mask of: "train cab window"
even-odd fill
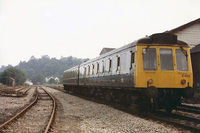
[[[176,49],[176,58],[177,70],[180,71],[188,71],[188,66],[187,55],[187,51],[186,50]]]
[[[160,49],[160,56],[161,70],[173,70],[174,69],[173,66],[173,62],[172,49]]]
[[[144,48],[143,51],[143,66],[144,70],[157,70],[157,64],[156,53],[156,49],[154,48]]]

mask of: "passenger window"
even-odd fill
[[[99,63],[97,61],[97,70],[96,72],[98,75],[99,71]]]
[[[88,64],[88,75],[90,75],[90,66]]]
[[[161,66],[161,70],[173,70],[173,61],[172,50],[170,49],[160,49],[160,58]]]
[[[131,50],[131,59],[130,70],[135,66],[133,66],[135,62],[134,57],[135,59],[135,54],[134,52],[133,54]]]
[[[156,49],[154,48],[144,48],[143,51],[143,66],[144,70],[157,70],[157,64],[156,53]]]
[[[92,75],[94,75],[94,64],[92,64]]]
[[[120,70],[120,57],[117,57],[117,70]]]
[[[188,71],[188,66],[187,55],[187,51],[186,50],[176,49],[176,58],[177,70],[180,71]]]
[[[112,69],[112,60],[110,58],[109,63],[109,73]]]
[[[131,64],[135,63],[134,56],[135,58],[135,53],[131,53]]]

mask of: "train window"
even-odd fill
[[[134,68],[133,67],[133,65],[135,62],[134,57],[135,59],[135,54],[134,52],[133,54],[131,50],[131,59],[130,69]]]
[[[88,75],[90,75],[90,66],[88,64]]]
[[[120,57],[117,57],[117,70],[121,69],[119,68],[120,66]]]
[[[173,61],[172,50],[170,49],[160,49],[160,58],[161,66],[161,70],[173,70]]]
[[[112,67],[112,61],[113,60],[109,59],[109,73],[111,71]]]
[[[121,70],[126,70],[126,54],[127,53],[123,54],[122,53],[120,62]]]
[[[92,76],[94,73],[94,64],[92,64]]]
[[[134,57],[135,55],[135,53],[131,53],[131,64],[134,63],[135,63]]]
[[[99,73],[99,63],[97,61],[97,69],[96,73]]]
[[[176,58],[177,70],[180,71],[188,71],[188,67],[187,56],[187,51],[186,50],[176,49]]]
[[[156,53],[156,49],[154,48],[150,48],[146,49],[147,48],[143,49],[143,64],[144,70],[157,70],[157,64]]]

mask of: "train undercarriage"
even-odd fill
[[[174,109],[176,109],[176,106],[181,104],[182,99],[185,94],[185,92],[181,90],[175,89],[177,90],[167,89],[157,89],[157,91],[153,90],[151,92],[153,93],[149,93],[150,91],[147,92],[147,89],[140,89],[120,88],[103,87],[79,86],[64,86],[64,88],[67,92],[85,96],[87,97],[91,97],[103,100],[107,102],[110,102],[119,104],[131,109],[136,112],[143,112],[154,111],[162,109],[164,109],[168,112],[170,112]],[[188,92],[186,93],[191,93],[192,96],[192,92]]]

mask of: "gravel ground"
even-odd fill
[[[8,97],[0,96],[0,106],[1,104],[0,109],[0,124],[2,124],[6,121],[12,117],[19,111],[22,111],[20,110],[26,106],[24,105],[27,105],[30,101],[33,96],[35,89],[36,88],[31,88],[29,91],[27,96],[21,97]]]
[[[115,109],[106,105],[104,105],[85,100],[65,93],[46,87],[46,89],[54,95],[58,100],[58,108],[56,114],[55,123],[53,126],[52,132],[57,133],[64,133],[68,132],[77,133],[147,133],[145,132],[152,133],[156,133],[154,132],[163,133],[189,133],[189,131],[184,131],[183,129],[179,129],[168,125],[150,120],[143,119],[139,117],[135,116],[129,114]]]
[[[3,130],[2,132],[5,133],[40,133],[44,132],[44,131],[49,120],[49,117],[51,113],[52,107],[52,99],[51,101],[49,97],[43,90],[39,89],[38,88],[39,94],[39,98],[36,104],[32,107],[24,114],[14,122],[10,125],[9,124],[8,128]]]

